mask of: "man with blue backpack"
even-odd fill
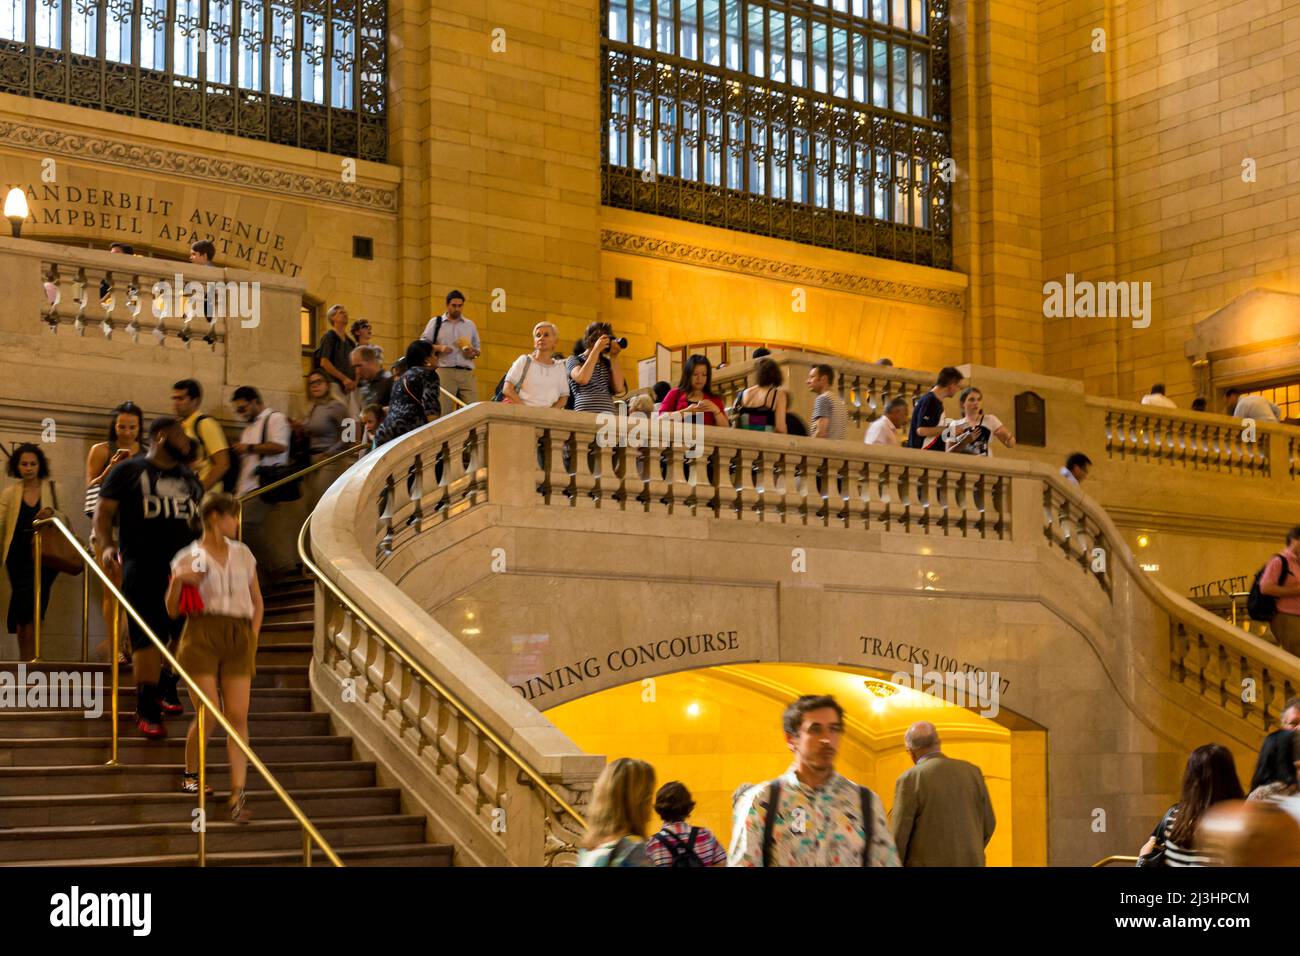
[[[1251,619],[1268,622],[1274,636],[1282,648],[1292,654],[1300,656],[1300,525],[1288,530],[1285,549],[1272,557],[1256,576],[1246,603]]]

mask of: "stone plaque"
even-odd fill
[[[1041,396],[1031,391],[1019,393],[1015,397],[1015,437],[1018,444],[1039,447],[1046,447],[1046,416],[1045,403]]]

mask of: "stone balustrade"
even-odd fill
[[[436,623],[399,585],[409,575],[429,572],[428,551],[415,556],[427,531],[454,536],[526,519],[528,509],[615,514],[620,522],[645,520],[644,534],[667,534],[667,520],[726,522],[794,529],[813,527],[971,542],[1000,542],[1041,549],[1042,562],[1057,554],[1095,582],[1103,620],[1128,632],[1103,664],[1120,683],[1140,672],[1164,700],[1172,696],[1243,737],[1274,726],[1282,703],[1300,682],[1300,662],[1180,598],[1139,569],[1110,518],[1092,501],[1041,464],[969,458],[706,427],[696,457],[682,447],[613,448],[599,438],[605,423],[590,415],[484,403],[445,417],[361,460],[323,499],[310,528],[311,552],[322,567],[314,685],[365,748],[380,755],[450,828],[473,861],[533,865],[572,863],[580,827],[559,801],[580,812],[604,758],[581,753],[467,646]],[[504,832],[496,826],[504,811],[510,822]]]
[[[1007,476],[986,472],[977,461],[925,458],[904,463],[880,459],[877,449],[847,443],[792,439],[738,430],[699,427],[702,448],[695,458],[686,447],[647,448],[610,447],[601,440],[601,428],[595,417],[566,415],[563,426],[537,427],[537,494],[544,504],[581,509],[608,509],[656,515],[689,515],[766,523],[892,531],[996,539],[1011,537],[1010,485]]]
[[[187,374],[202,381],[217,403],[204,411],[222,416],[220,387],[255,384],[273,407],[288,407],[288,398],[301,392],[301,312],[304,283],[284,276],[100,251],[46,242],[0,237],[0,280],[10,300],[0,319],[10,358],[19,371],[8,395],[31,401],[74,406],[84,401],[86,410],[101,413],[127,398],[147,409],[166,407],[171,383]],[[70,376],[97,382],[93,394],[69,395]]]

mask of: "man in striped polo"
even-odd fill
[[[829,364],[819,364],[811,367],[807,381],[808,388],[815,396],[812,418],[812,428],[811,437],[841,440],[845,438],[847,426],[847,416],[845,404],[832,390],[835,377],[834,369]]]

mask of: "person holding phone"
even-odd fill
[[[968,387],[960,393],[960,400],[964,414],[963,418],[951,422],[944,428],[943,437],[946,452],[990,457],[991,453],[991,439],[995,437],[1008,448],[1015,447],[1015,438],[997,417],[984,411],[982,407],[982,394],[978,388]]]
[[[711,364],[706,356],[696,354],[689,357],[684,364],[680,384],[665,395],[659,407],[659,415],[679,418],[702,415],[704,425],[726,427],[729,423],[723,400],[711,392]]]
[[[86,466],[86,491],[84,503],[84,514],[93,519],[101,485],[115,466],[142,452],[143,412],[134,402],[128,401],[115,407],[111,412],[107,440],[93,445],[88,454]],[[102,596],[101,608],[106,627],[110,628],[115,600],[106,588]],[[121,587],[120,565],[115,563],[107,570],[116,586]],[[124,643],[119,654],[119,664],[130,664],[129,644]],[[127,620],[125,609],[120,609],[120,634],[126,634]],[[107,656],[107,646],[112,638],[106,638],[99,646],[99,657]],[[91,550],[98,558],[98,550],[101,545],[92,532]]]

